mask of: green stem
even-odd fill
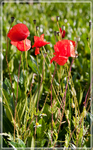
[[[60,29],[58,21],[57,20],[57,25],[60,33]],[[60,35],[60,41],[62,37],[62,36],[61,32]]]
[[[56,71],[57,67],[57,63],[56,63],[54,72],[51,82],[51,112],[52,110],[51,119],[51,144],[52,146],[52,142],[53,130],[53,116],[52,103],[53,103],[52,100],[52,87],[53,81]]]
[[[17,107],[17,99],[18,99],[18,84],[19,84],[19,76],[20,76],[21,55],[20,55],[20,63],[19,63],[19,69],[18,68],[17,93],[16,93],[16,102],[15,102],[15,123],[16,123],[16,112],[17,112],[16,107]],[[15,141],[15,124],[14,124],[14,141]],[[22,54],[22,53],[21,53]]]
[[[25,41],[23,41],[24,43],[25,55],[26,63],[27,69],[28,71],[28,67],[27,58],[27,53],[25,43]]]
[[[43,62],[43,66],[41,79],[39,91],[37,103],[37,112],[38,114],[39,104],[40,93],[42,82],[43,82],[44,70],[44,60]],[[36,131],[36,126],[35,128],[35,133],[34,137],[35,139]],[[38,120],[38,117],[36,117],[36,124]],[[41,54],[43,55],[43,53]],[[42,52],[42,51],[41,50],[41,52]],[[45,56],[43,56],[43,57],[44,57]],[[37,62],[38,62],[38,61],[37,60]],[[38,65],[38,64],[37,63],[37,65]],[[38,80],[38,82],[39,82],[39,81]]]

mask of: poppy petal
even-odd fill
[[[17,47],[17,44],[18,42],[11,41],[11,44]]]
[[[58,64],[61,65],[63,65],[67,62],[68,58],[69,57],[59,56]]]
[[[39,48],[46,45],[46,44],[50,44],[50,42],[48,42],[44,41],[44,35],[43,33],[40,37],[34,36],[34,46],[33,44],[32,48],[37,47],[35,48]]]
[[[21,41],[27,38],[30,33],[26,25],[21,23],[14,25],[10,31],[9,31],[7,36],[11,39],[9,40],[16,42]]]
[[[70,40],[73,44],[74,48],[76,45],[75,41]]]
[[[60,32],[62,32],[62,29],[60,27]]]
[[[57,45],[54,45],[54,49],[56,53],[59,53],[59,49]]]
[[[30,49],[31,47],[31,41],[27,39],[26,39],[23,41],[17,42],[11,41],[11,44],[15,46],[16,46],[19,51],[26,51]]]
[[[64,29],[63,32],[61,28],[60,27],[60,32],[62,35],[61,34],[62,38],[64,38],[66,33]]]
[[[39,48],[36,48],[35,51],[35,55],[39,54],[40,53]]]
[[[52,54],[57,55],[57,53],[55,52]]]
[[[72,42],[71,40],[70,43],[70,57],[75,57],[75,51],[74,47],[75,43],[74,41]],[[73,44],[74,43],[74,46]]]
[[[39,37],[35,36],[34,37],[34,41],[35,43],[38,39],[39,41]]]
[[[32,47],[33,49],[35,47],[35,43]]]
[[[62,36],[62,38],[64,38],[66,33],[64,29],[63,31]]]
[[[40,37],[43,41],[44,39],[44,35],[43,33]]]
[[[54,60],[55,61],[60,65],[63,65],[67,62],[68,58],[68,57],[61,56],[57,56],[57,55],[53,57],[50,61],[51,64]]]

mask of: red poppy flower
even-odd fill
[[[50,61],[51,64],[54,60],[55,61],[60,65],[64,65],[67,61],[69,56],[70,57],[75,57],[75,52],[74,48],[75,46],[75,42],[70,40],[60,40],[62,41],[58,41],[54,46],[54,51],[55,49],[54,55],[55,55]]]
[[[62,33],[62,38],[66,37],[65,36],[65,32],[66,34],[65,30],[62,31],[61,27],[60,30],[61,35]]]
[[[21,41],[26,39],[30,33],[26,25],[21,23],[14,25],[10,31],[9,32],[7,36],[11,39],[9,40],[16,42]]]
[[[34,36],[34,46],[33,44],[32,48],[36,47],[35,51],[35,55],[39,54],[40,52],[39,53],[39,48],[46,45],[47,44],[49,44],[49,42],[44,41],[44,35],[43,33],[40,37]]]
[[[16,46],[19,51],[26,51],[30,49],[31,47],[31,41],[27,39],[25,39],[25,40],[17,42],[11,41],[11,44],[15,46]]]

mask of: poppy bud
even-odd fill
[[[54,33],[55,37],[57,33],[55,30]]]
[[[36,31],[40,30],[39,29],[38,25],[37,27],[36,25]]]
[[[86,37],[87,41],[89,40],[88,36],[87,39]]]
[[[89,24],[90,29],[91,27],[91,23],[92,23],[90,19]]]
[[[63,32],[64,29],[65,31],[65,26],[63,24],[61,28]]]
[[[57,31],[57,35],[59,36],[59,31]]]
[[[80,41],[80,37],[78,37],[76,39],[78,43]]]
[[[56,16],[56,21],[59,21],[60,17],[58,16]]]
[[[12,24],[15,18],[13,17],[11,17],[11,22]]]
[[[36,24],[36,20],[33,20],[33,23]]]

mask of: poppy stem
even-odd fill
[[[12,79],[10,73],[8,62],[7,56],[8,48],[8,36],[7,38],[7,44],[6,55],[6,59],[8,70],[10,80],[12,92],[13,94],[14,105],[15,105],[16,107],[14,94],[12,84]],[[14,142],[15,140],[15,120],[14,122]],[[10,30],[10,29],[9,28],[9,30]]]
[[[90,92],[91,84],[90,85],[86,95],[84,105],[86,109],[87,103],[87,98],[90,93],[88,92]]]
[[[36,35],[36,25],[33,27],[35,27],[34,31],[35,29],[35,37]]]
[[[43,62],[42,76],[41,76],[40,88],[39,88],[38,101],[37,101],[37,113],[38,113],[38,109],[39,109],[39,98],[40,98],[40,90],[41,90],[42,82],[43,82],[43,76],[44,76],[44,61]],[[36,124],[38,120],[38,117],[36,116]],[[34,135],[34,139],[36,134],[36,127],[35,127],[35,135]],[[39,78],[38,78],[38,82],[39,82]],[[43,54],[42,54],[43,55]],[[44,56],[43,57],[44,57]]]
[[[53,132],[53,116],[52,103],[52,87],[53,81],[56,71],[57,67],[57,63],[55,64],[55,68],[51,82],[51,113],[52,111],[51,118],[51,144],[52,146],[52,142],[53,138],[52,140]]]
[[[14,142],[15,140],[15,128],[16,118],[16,114],[17,110],[16,109],[17,105],[18,93],[18,86],[19,82],[20,70],[21,58],[22,52],[20,56],[20,61],[19,65],[18,74],[17,87],[16,99],[15,106],[15,117],[14,130]]]
[[[24,66],[23,59],[23,55],[22,56],[22,62],[23,74],[24,76]],[[23,54],[23,51],[22,53]]]
[[[58,21],[57,20],[57,25],[60,33],[60,29]],[[60,41],[61,39],[61,33],[60,35]]]
[[[25,43],[25,41],[23,41],[24,43],[25,54],[26,62],[27,69],[28,71],[28,67],[27,58],[27,53]]]

